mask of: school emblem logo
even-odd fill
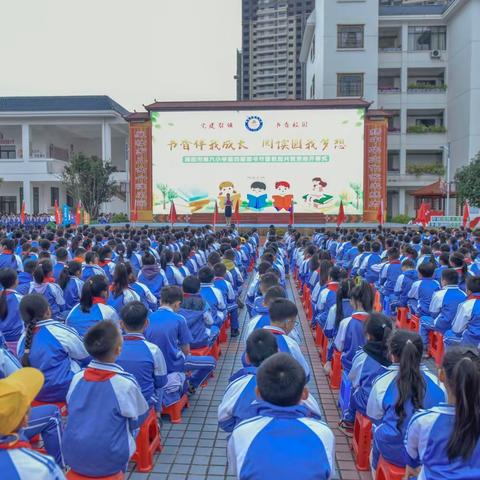
[[[262,129],[263,125],[263,121],[260,116],[253,115],[255,116],[250,116],[246,118],[245,125],[246,129],[250,131],[251,132],[256,132]]]

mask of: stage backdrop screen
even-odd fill
[[[224,211],[226,195],[230,194],[234,210],[238,201],[241,213],[257,213],[288,212],[293,204],[295,213],[320,213],[336,215],[342,200],[346,214],[363,215],[364,159],[364,109],[314,109],[304,110],[228,111],[194,111],[152,112],[153,150],[153,211],[155,215],[168,213],[173,199],[178,214],[212,213],[217,202],[219,213]]]

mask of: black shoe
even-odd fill
[[[187,395],[190,396],[194,395],[196,392],[196,388],[189,382],[188,381],[188,386]]]
[[[231,329],[230,337],[231,336],[233,338],[237,337],[241,334],[240,333],[239,329]]]

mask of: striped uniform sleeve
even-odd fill
[[[119,324],[120,319],[115,309],[114,310],[111,306],[102,304],[98,304],[98,306],[103,317],[103,320],[107,320],[111,321],[116,324]]]
[[[151,354],[153,359],[154,369],[154,385],[156,389],[164,387],[167,383],[167,368],[164,356],[158,346],[150,342],[146,341],[145,342]]]
[[[352,366],[350,371],[348,377],[352,384],[352,388],[359,388],[362,373],[365,362],[368,356],[363,349],[359,349],[355,355],[352,362]]]
[[[308,382],[310,378],[310,368],[307,361],[302,353],[300,348],[296,341],[289,337],[285,335],[284,338],[286,342],[289,349],[290,353],[300,364],[303,368],[305,372],[306,376]]]
[[[227,432],[232,432],[236,423],[235,419],[233,415],[235,406],[237,403],[240,397],[250,381],[252,377],[247,375],[244,375],[231,383],[227,388],[220,404],[218,407],[218,422],[221,429]]]
[[[383,402],[386,392],[392,380],[394,380],[395,376],[392,377],[391,372],[387,372],[387,373],[376,378],[373,384],[372,389],[370,393],[367,405],[367,416],[374,420],[380,420],[383,418],[385,411],[384,412]]]
[[[452,324],[452,331],[457,334],[461,334],[465,329],[472,316],[473,309],[475,304],[475,300],[468,300],[459,305],[457,312]]]
[[[346,336],[348,326],[351,320],[351,316],[350,318],[343,319],[340,323],[337,334],[334,341],[334,345],[336,349],[340,352],[343,352]]]
[[[148,411],[148,405],[144,397],[138,384],[132,375],[121,375],[116,375],[110,378],[110,381],[119,405],[120,412],[123,417],[131,419],[137,419]]]
[[[83,363],[89,360],[90,357],[84,346],[82,339],[74,329],[63,325],[51,325],[47,327],[69,355],[72,359],[77,360]]]
[[[418,467],[422,462],[427,448],[429,438],[433,427],[440,414],[432,412],[421,411],[413,416],[408,426],[404,442],[407,454],[407,464],[414,468]]]

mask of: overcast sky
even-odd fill
[[[0,96],[91,94],[107,94],[127,108],[141,110],[143,105],[158,100],[224,100],[235,99],[236,48],[241,47],[241,0],[4,0],[1,7],[0,48]]]

